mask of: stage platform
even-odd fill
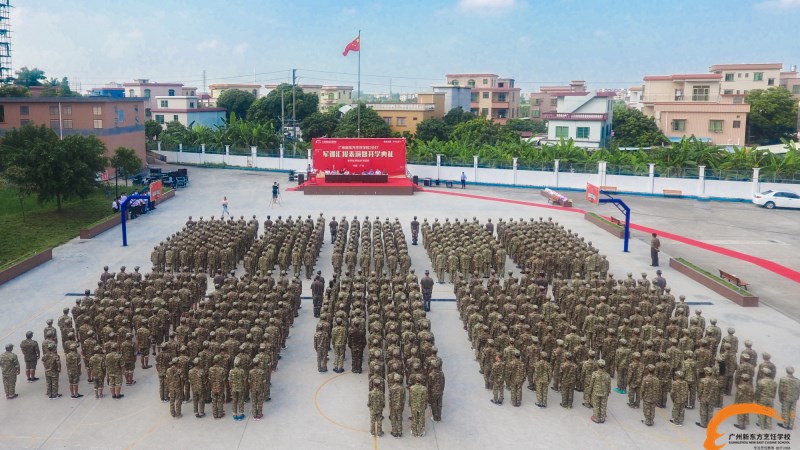
[[[412,195],[417,187],[406,176],[389,177],[388,183],[326,183],[324,179],[319,179],[315,182],[305,182],[304,184],[288,189],[290,191],[301,191],[306,195]]]

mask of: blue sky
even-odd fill
[[[206,70],[208,82],[253,82],[274,83],[289,80],[290,69],[298,68],[299,83],[356,84],[357,54],[342,57],[343,48],[362,30],[362,89],[367,92],[392,92],[416,92],[443,81],[445,74],[464,72],[492,73],[514,78],[525,93],[536,90],[540,85],[559,84],[575,79],[586,80],[592,89],[639,85],[644,75],[707,71],[709,65],[720,63],[777,62],[800,65],[800,0],[511,0],[305,1],[240,0],[218,1],[138,0],[131,2],[101,0],[24,2],[17,0],[11,16],[14,69],[24,65],[40,67],[51,77],[69,76],[84,88],[145,77],[155,81],[179,81],[202,88],[202,70]]]

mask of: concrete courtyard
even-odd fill
[[[367,375],[316,372],[312,338],[316,322],[307,299],[295,324],[272,382],[272,401],[264,405],[264,421],[253,422],[246,404],[246,421],[196,419],[189,413],[179,420],[170,418],[168,405],[159,402],[155,369],[135,371],[136,386],[123,386],[124,400],[85,398],[47,401],[43,379],[31,385],[21,376],[17,384],[18,399],[0,402],[0,448],[268,448],[495,449],[528,448],[557,449],[588,448],[701,449],[706,431],[694,425],[699,411],[687,409],[685,427],[678,428],[669,423],[669,410],[657,409],[655,427],[645,427],[640,421],[643,412],[626,407],[627,396],[612,392],[605,425],[591,423],[591,411],[580,406],[581,393],[576,393],[575,408],[568,410],[558,407],[559,394],[551,390],[548,409],[534,407],[534,393],[524,388],[522,408],[492,405],[457,313],[451,284],[436,284],[430,318],[447,380],[442,423],[427,422],[427,435],[422,438],[411,438],[409,420],[404,421],[404,438],[372,438],[368,432]],[[255,171],[189,168],[191,184],[159,209],[128,223],[128,247],[122,247],[119,226],[91,240],[75,239],[54,250],[54,260],[0,287],[0,344],[14,343],[16,353],[27,329],[41,342],[46,318],[58,318],[63,307],[74,305],[75,295],[95,286],[105,264],[114,272],[123,265],[149,271],[152,246],[182,227],[188,216],[220,217],[222,196],[228,196],[232,215],[256,216],[262,224],[267,216],[330,216],[400,218],[410,239],[409,223],[415,215],[429,220],[449,218],[507,218],[550,217],[579,233],[607,255],[616,278],[628,272],[655,274],[650,266],[647,234],[634,232],[629,253],[622,253],[622,241],[582,219],[583,214],[426,192],[407,197],[331,196],[304,196],[302,192],[282,192],[282,204],[269,209],[270,187],[274,180],[289,188],[285,174]],[[757,352],[769,351],[781,377],[787,364],[800,368],[800,285],[748,263],[662,239],[661,267],[674,295],[682,294],[708,318],[717,318],[722,329],[734,326],[741,342],[751,339]],[[765,211],[747,203],[722,203],[626,196],[637,223],[769,259],[795,269],[800,268],[800,211]],[[762,307],[744,309],[668,268],[669,256],[681,256],[713,271],[720,267],[751,282],[751,291],[761,296]],[[449,192],[466,193],[546,204],[537,190],[470,186],[465,191],[441,189]],[[422,246],[409,249],[417,274],[432,267]],[[331,279],[331,245],[326,240],[317,267]],[[569,193],[578,207],[605,214],[617,211],[611,206],[586,205],[579,193]],[[736,431],[730,418],[718,430],[725,435]],[[61,393],[67,391],[66,375],[61,376]],[[90,385],[82,380],[81,393],[90,393]],[[799,447],[800,434],[795,430],[792,443]],[[310,295],[309,282],[303,279],[305,294]],[[751,417],[750,432],[758,432]],[[389,426],[387,409],[384,429]],[[786,432],[775,426],[773,433]]]

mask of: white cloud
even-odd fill
[[[241,42],[243,43],[236,44],[233,48],[233,52],[238,55],[244,54],[247,51],[249,44],[245,42]]]
[[[342,8],[341,14],[348,16],[352,16],[356,15],[357,11],[355,8],[344,8],[343,10]]]
[[[756,4],[757,9],[770,10],[783,10],[795,8],[800,8],[800,0],[766,0]]]
[[[196,45],[197,50],[209,50],[218,48],[220,44],[216,39],[212,39],[210,40],[202,41]]]
[[[500,14],[508,11],[517,6],[517,0],[458,0],[458,9],[464,12],[483,14]]]

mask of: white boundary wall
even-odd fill
[[[422,180],[426,178],[454,181],[459,184],[462,172],[466,174],[468,183],[510,186],[533,187],[549,187],[555,189],[585,190],[587,183],[602,186],[616,186],[617,192],[661,196],[665,190],[678,190],[685,197],[747,200],[751,199],[754,193],[770,189],[800,192],[800,184],[765,183],[750,181],[736,181],[706,180],[704,176],[704,168],[700,167],[700,178],[677,178],[655,177],[652,170],[649,176],[605,175],[605,162],[599,162],[598,173],[579,173],[552,171],[537,171],[510,169],[480,168],[476,164],[471,167],[463,167],[409,164],[406,169],[411,176],[416,175]],[[165,156],[170,163],[205,164],[223,164],[235,167],[245,167],[273,170],[287,170],[304,171],[310,162],[306,159],[257,156],[255,147],[250,156],[240,155],[199,153],[178,151],[154,151],[159,154]],[[759,169],[753,169],[753,176],[750,180],[757,180]]]

